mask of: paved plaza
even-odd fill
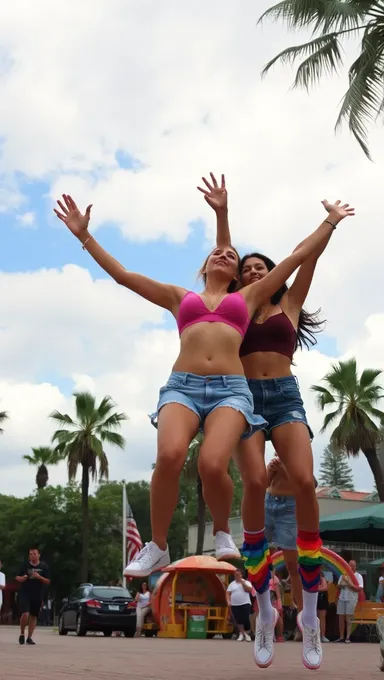
[[[269,669],[263,670],[256,667],[252,657],[252,644],[243,642],[215,640],[206,641],[157,639],[153,638],[130,639],[93,636],[78,638],[72,634],[62,638],[50,629],[37,629],[35,647],[18,646],[18,628],[0,626],[0,678],[16,680],[90,680],[140,680],[174,680],[247,680],[258,676],[276,680],[313,678],[313,673],[302,666],[300,658],[301,644],[292,642],[277,644],[274,663]],[[324,648],[324,662],[315,677],[339,680],[355,678],[359,680],[384,679],[384,674],[378,670],[379,644],[356,644],[346,645],[326,644]]]

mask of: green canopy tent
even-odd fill
[[[384,503],[379,503],[354,510],[323,517],[320,521],[320,532],[322,540],[327,542],[332,541],[365,543],[384,546]]]

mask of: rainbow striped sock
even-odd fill
[[[248,577],[254,586],[257,593],[261,594],[269,589],[269,583],[271,576],[271,561],[268,543],[265,537],[264,530],[256,532],[251,532],[244,530],[244,542],[241,550],[245,564],[248,573]]]
[[[321,549],[322,543],[318,531],[313,532],[301,531],[299,529],[297,537],[298,561],[300,574],[302,582],[303,590],[307,592],[318,592],[318,587],[320,580],[320,572],[322,561]]]

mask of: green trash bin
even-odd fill
[[[207,621],[206,616],[202,615],[190,615],[188,619],[187,630],[187,639],[206,639],[207,635]]]

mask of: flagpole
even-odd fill
[[[122,574],[126,566],[127,554],[127,503],[126,486],[124,482],[123,486],[122,513],[122,559],[123,565]],[[123,577],[123,583],[126,588],[126,577]]]

